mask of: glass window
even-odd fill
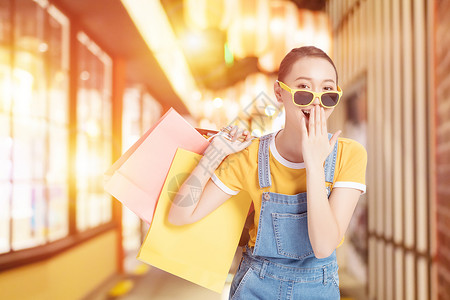
[[[160,103],[148,93],[144,93],[142,99],[143,100],[142,107],[142,127],[144,131],[144,132],[150,128],[153,124],[159,120],[162,115],[162,107]]]
[[[11,1],[1,1],[0,6],[0,165],[0,227],[0,253],[42,245],[54,239],[66,236],[68,232],[67,157],[68,116],[68,71],[69,23],[67,18],[46,1],[15,0],[13,13],[10,6]],[[14,14],[14,27],[10,15]]]
[[[66,128],[61,128],[55,125],[50,127],[50,136],[49,157],[53,158],[49,162],[49,169],[47,173],[47,188],[49,203],[49,214],[48,218],[49,238],[50,241],[66,236],[68,233],[68,206],[67,165],[67,153],[68,151],[66,143],[61,143],[61,141],[65,141],[69,138],[67,136],[68,134]]]
[[[141,92],[139,88],[127,88],[124,93],[123,102],[122,133],[122,153],[129,149],[139,138],[144,133],[141,125],[142,117],[141,119],[142,109]],[[125,259],[124,264],[125,271],[132,272],[136,266],[136,262],[135,258],[141,243],[141,221],[135,214],[126,207],[122,205],[122,222],[123,238],[122,243],[124,251],[124,255]]]
[[[12,71],[11,64],[11,17],[10,19],[11,12],[10,1],[0,1],[0,167],[0,199],[0,253],[2,253],[10,251],[10,215],[11,209],[10,205],[11,201],[11,149],[12,145],[11,132],[11,120],[10,116],[11,98],[12,89],[11,88],[11,75]]]
[[[11,209],[12,225],[12,246],[14,250],[45,244],[45,210],[44,197],[45,181],[47,144],[46,115],[47,108],[46,93],[47,82],[45,65],[47,46],[45,38],[45,28],[46,10],[34,1],[19,0],[15,2],[14,52],[12,79],[12,136],[13,140],[12,151],[12,205]]]
[[[45,185],[45,167],[47,159],[46,147],[47,133],[45,129],[47,124],[42,120],[24,117],[14,117],[13,128],[13,199],[12,204],[13,234],[12,245],[13,249],[20,249],[28,247],[35,246],[45,243],[44,228],[45,210],[40,209],[45,206],[43,192]]]
[[[161,117],[162,109],[161,105],[141,87],[130,87],[125,90],[123,101],[122,140],[122,153],[126,151]],[[133,271],[136,266],[137,262],[135,258],[142,242],[148,229],[148,225],[140,220],[134,213],[124,206],[122,212],[123,240],[122,242],[125,256],[125,267],[126,271]]]
[[[48,238],[51,241],[64,237],[68,234],[68,171],[68,145],[67,143],[69,134],[68,109],[69,61],[69,21],[62,13],[52,6],[48,7],[48,32],[47,36],[48,50],[48,61],[49,91],[48,98],[49,106],[47,115],[48,119],[48,157],[49,157],[46,176],[48,204]]]
[[[9,227],[10,221],[10,213],[11,185],[8,181],[0,181],[0,194],[2,195],[0,198],[0,253],[9,252],[10,250],[10,225]]]
[[[112,221],[112,198],[103,190],[103,174],[112,164],[112,103],[111,99],[112,61],[86,34],[80,32],[74,42],[70,40],[69,19],[46,0],[11,0],[0,2],[0,237],[0,254],[38,246],[66,237],[69,233],[69,175],[74,170],[76,184],[76,229],[85,230]],[[75,124],[69,124],[69,51],[70,41],[77,49],[77,118]],[[70,162],[68,142],[71,135],[76,135],[75,169],[69,171]],[[141,96],[138,111],[142,110],[146,101]],[[147,116],[146,120],[153,123],[153,116]],[[137,130],[142,132],[142,124],[138,124]],[[139,114],[137,122],[144,117]]]
[[[77,229],[84,230],[111,221],[112,215],[112,204],[111,197],[103,190],[103,173],[110,167],[112,158],[112,138],[111,134],[112,130],[111,118],[112,114],[111,97],[111,60],[90,38],[83,33],[78,33],[78,72],[77,117],[77,149],[76,153],[77,175]]]

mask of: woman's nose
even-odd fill
[[[314,105],[320,105],[320,102],[319,97],[314,97],[314,101],[311,103]]]

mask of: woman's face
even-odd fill
[[[337,90],[336,77],[335,69],[326,59],[314,57],[306,57],[298,60],[294,63],[290,72],[285,77],[283,82],[292,89],[306,89],[316,92],[320,92],[333,90]],[[282,101],[285,107],[286,113],[286,124],[291,123],[299,129],[300,124],[302,118],[305,118],[306,124],[308,125],[309,118],[308,111],[315,106],[317,107],[321,106],[319,99],[316,97],[312,103],[305,107],[300,107],[294,104],[292,100],[292,95],[287,91],[281,88],[277,82],[275,82],[274,89],[278,101]],[[324,107],[326,119],[330,116],[334,109]]]

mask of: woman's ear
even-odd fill
[[[274,83],[274,93],[276,97],[278,102],[283,103],[283,101],[281,95],[282,90],[278,82],[276,80]]]

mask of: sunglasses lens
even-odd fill
[[[296,91],[294,95],[294,102],[299,105],[308,105],[311,101],[313,98],[313,94],[305,91]]]
[[[324,106],[326,106],[330,107],[335,106],[338,102],[339,98],[339,94],[337,93],[324,93],[321,97],[322,102]]]

